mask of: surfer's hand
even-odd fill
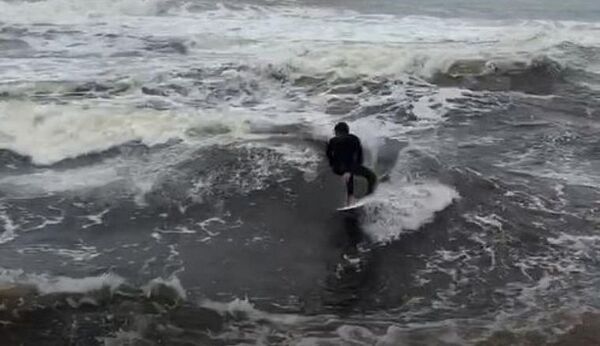
[[[351,178],[351,174],[348,172],[343,174],[343,178],[346,183],[348,183],[350,178]]]

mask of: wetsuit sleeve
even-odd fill
[[[333,149],[331,141],[332,140],[328,141],[326,148],[326,155],[328,159],[330,165],[333,165]]]
[[[355,144],[354,163],[354,169],[356,169],[359,167],[363,164],[363,151],[361,143],[359,138],[355,136]]]

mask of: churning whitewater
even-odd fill
[[[600,339],[594,332],[599,324],[600,184],[600,11],[594,0],[568,2],[532,0],[495,4],[469,0],[437,1],[329,1],[77,0],[0,0],[0,337],[6,345],[459,345],[582,345]],[[365,147],[366,165],[389,175],[364,207],[351,213],[335,212],[345,199],[343,183],[331,173],[324,156],[325,144],[337,122],[346,121]]]

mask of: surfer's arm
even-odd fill
[[[363,149],[360,141],[357,137],[356,142],[357,140],[356,144],[357,146],[355,154],[355,160],[354,165],[355,163],[355,168],[357,168],[363,164]]]
[[[333,155],[334,155],[332,147],[331,141],[332,140],[328,141],[326,148],[326,155],[328,159],[330,165],[334,164],[333,163]]]

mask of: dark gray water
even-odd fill
[[[126,0],[87,3],[71,0],[0,1],[0,304],[1,337],[7,344],[94,345],[238,345],[446,345],[585,344],[597,340],[566,333],[583,319],[593,326],[598,307],[600,176],[600,30],[598,6],[589,1],[452,2],[350,2],[220,3]],[[343,184],[329,172],[321,151],[334,123],[344,119],[363,140],[370,167],[391,174],[364,208],[351,213],[336,213],[343,200]]]
[[[597,3],[591,0],[579,0],[566,2],[557,0],[532,0],[503,2],[499,1],[455,0],[448,1],[438,0],[418,1],[414,0],[400,1],[391,0],[363,1],[334,0],[322,1],[303,0],[289,3],[322,7],[326,6],[341,9],[349,9],[358,11],[362,13],[383,14],[391,14],[404,16],[409,15],[422,15],[446,18],[515,19],[567,20],[582,21],[596,21],[600,16],[600,10]],[[240,2],[232,1],[227,3],[234,5]],[[261,4],[269,4],[268,1]]]

